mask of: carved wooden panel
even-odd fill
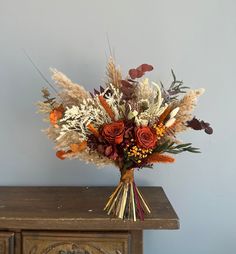
[[[0,254],[13,254],[14,252],[14,234],[9,232],[0,232]]]
[[[23,254],[129,254],[130,244],[130,235],[127,233],[45,233],[47,232],[35,233],[25,232],[23,235]]]

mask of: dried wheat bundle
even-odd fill
[[[107,80],[107,85],[112,84],[116,87],[118,88],[120,87],[120,83],[122,79],[122,76],[120,68],[115,65],[115,62],[113,58],[111,57],[110,57],[108,62],[106,70]]]

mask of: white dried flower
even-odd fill
[[[111,108],[115,116],[115,120],[121,119],[123,111],[123,106],[122,108],[123,103],[122,99],[123,95],[118,88],[116,88],[113,84],[109,84],[109,85],[104,91],[102,94],[103,95],[107,94],[106,95],[106,101]],[[106,93],[109,91],[110,89],[110,93]]]
[[[168,129],[170,127],[175,123],[176,119],[174,118],[172,118],[168,120],[165,124],[165,125]]]
[[[135,109],[134,111],[130,111],[128,115],[128,119],[131,119],[137,116],[138,114],[138,113]]]
[[[176,108],[172,110],[170,114],[170,118],[171,118],[175,117],[178,112],[180,108],[178,107],[176,107]]]
[[[87,128],[88,124],[93,123],[94,127],[98,127],[103,124],[111,121],[110,117],[107,114],[103,107],[100,105],[98,97],[95,97],[94,100],[90,99],[85,100],[78,106],[72,106],[71,108],[67,107],[64,116],[60,121],[62,124],[61,128],[60,135],[57,139],[60,139],[66,133],[70,131],[76,131],[80,134],[81,140],[86,140],[88,135],[89,134],[90,134],[89,130]]]

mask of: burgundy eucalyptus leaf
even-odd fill
[[[148,64],[143,64],[141,65],[136,69],[141,71],[144,72],[148,72],[153,70],[153,66]]]
[[[121,90],[123,94],[123,99],[127,100],[131,99],[134,93],[134,85],[130,83],[126,80],[121,80]]]
[[[205,122],[202,119],[201,121],[194,117],[192,120],[188,121],[187,122],[187,127],[189,127],[195,130],[203,130],[206,132],[204,133],[211,134],[213,133],[213,129],[211,128],[209,123]]]
[[[130,69],[129,72],[129,74],[132,79],[141,78],[144,74],[144,72],[142,70],[138,69]]]
[[[187,122],[187,127],[189,127],[195,130],[202,130],[203,129],[202,125],[200,121],[194,117],[192,120],[188,121]]]
[[[130,69],[129,72],[129,74],[132,79],[136,79],[137,77],[138,71],[135,69]]]
[[[209,127],[205,128],[205,133],[209,134],[210,136],[213,132],[213,128]]]
[[[140,70],[136,69],[137,73],[137,78],[140,78],[146,73]]]
[[[135,69],[131,69],[129,70],[129,74],[131,78],[132,79],[141,78],[145,73],[146,72],[152,71],[153,70],[153,66],[148,64],[143,64],[141,65]]]
[[[133,85],[129,82],[126,80],[121,80],[121,82],[122,86],[127,87],[133,88]]]

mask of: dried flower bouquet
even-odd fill
[[[196,153],[200,151],[196,148],[192,147],[191,143],[182,143],[176,139],[176,134],[191,128],[197,130],[203,130],[210,135],[213,131],[209,124],[193,117],[192,113],[196,105],[198,97],[203,94],[204,89],[191,90],[176,79],[174,72],[172,70],[173,81],[167,90],[161,82],[160,85],[143,78],[144,74],[153,70],[151,65],[143,64],[136,68],[129,70],[127,77],[122,79],[121,70],[117,67],[111,57],[107,66],[107,79],[104,87],[100,86],[99,90],[95,90],[91,93],[87,91],[81,86],[74,83],[62,73],[54,69],[52,71],[52,78],[55,82],[57,89],[52,84],[51,86],[56,93],[56,97],[51,97],[48,89],[44,88],[42,90],[44,100],[38,103],[39,112],[44,113],[50,122],[50,126],[45,131],[49,138],[56,142],[56,156],[63,160],[67,158],[78,159],[93,163],[99,166],[102,165],[113,164],[120,170],[121,176],[118,186],[111,195],[104,209],[107,213],[123,219],[143,220],[145,212],[150,214],[151,210],[136,185],[134,179],[134,170],[146,167],[152,167],[153,163],[172,163],[175,159],[168,154],[177,154],[186,151]]]

